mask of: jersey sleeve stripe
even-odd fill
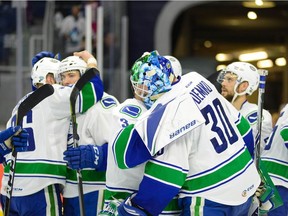
[[[165,184],[171,184],[175,186],[180,187],[184,184],[188,171],[187,170],[177,169],[175,167],[167,165],[168,164],[158,163],[154,161],[148,161],[145,167],[145,175],[148,175],[159,181],[165,182]]]
[[[288,163],[284,161],[276,160],[272,158],[269,158],[263,157],[261,162],[263,163],[263,167],[264,165],[268,171],[269,169],[269,175],[274,174],[272,175],[276,175],[282,179],[283,181],[288,182]]]
[[[95,102],[95,96],[92,85],[91,83],[87,83],[83,88],[81,92],[80,93],[82,97],[82,106],[81,113],[83,113],[87,111]]]

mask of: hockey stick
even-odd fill
[[[259,171],[260,168],[260,157],[261,137],[263,113],[264,101],[265,90],[266,78],[267,74],[268,76],[268,71],[266,70],[260,70],[260,69],[258,70],[260,77],[259,87],[258,94],[258,101],[257,120],[257,125],[258,135],[257,142],[255,148],[255,152],[256,166]]]
[[[260,80],[259,84],[258,93],[258,101],[257,120],[257,131],[258,131],[255,145],[254,154],[255,161],[256,167],[258,171],[260,176],[261,176],[260,165],[260,158],[261,140],[262,120],[263,109],[264,103],[265,88],[266,80],[266,76],[268,75],[268,71],[266,70],[261,70],[259,69],[258,71]],[[251,211],[249,215],[253,216],[257,216],[260,215],[260,208],[259,210],[260,204],[259,202],[257,198],[257,200],[253,200],[257,202],[255,203],[254,201],[253,203],[250,208],[250,212]],[[262,181],[262,176],[261,179]]]
[[[80,78],[74,86],[70,96],[70,103],[71,117],[73,132],[73,147],[78,147],[79,136],[77,132],[77,125],[75,109],[76,101],[79,94],[81,90],[85,85],[87,83],[96,75],[100,72],[94,68],[90,68],[92,69],[87,70]],[[79,198],[80,214],[81,216],[85,216],[84,199],[83,187],[81,170],[77,170],[77,174],[78,188]]]
[[[256,141],[255,152],[255,160],[257,169],[260,176],[262,184],[265,186],[264,192],[263,193],[259,199],[260,199],[260,202],[267,202],[266,198],[269,197],[270,202],[273,203],[273,206],[271,210],[276,208],[282,204],[282,200],[277,190],[268,173],[261,163],[261,157],[260,153],[261,145],[261,136],[263,115],[264,99],[265,92],[266,76],[268,75],[268,71],[266,70],[262,70],[258,70],[260,76],[260,80],[258,94],[258,101],[257,120],[257,124],[258,136]],[[260,206],[261,203],[257,202],[256,208],[251,215],[252,216],[257,216],[261,215]]]
[[[24,101],[22,101],[18,108],[16,116],[16,125],[22,125],[22,122],[25,115],[33,108],[43,100],[54,93],[54,89],[51,85],[47,84],[32,92]],[[13,147],[12,152],[11,161],[9,175],[7,190],[7,194],[5,203],[4,214],[6,216],[10,215],[9,214],[13,188],[15,172],[17,153]]]

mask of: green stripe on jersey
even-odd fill
[[[202,211],[203,213],[203,206],[202,201],[203,203],[203,198],[200,197],[196,197],[196,198],[192,200],[192,202],[195,201],[194,210],[194,215],[196,216],[200,216],[201,214]]]
[[[66,164],[59,164],[53,163],[55,164],[42,162],[25,163],[17,161],[16,164],[15,172],[16,174],[31,175],[43,174],[44,175],[51,175],[63,177],[65,178],[66,176]],[[9,164],[5,166],[4,172],[7,173],[9,172],[10,166],[10,162]]]
[[[105,175],[105,171],[86,170],[85,170],[81,170],[82,177],[82,181],[85,182],[85,181],[94,182],[105,182],[106,180]],[[77,175],[76,171],[71,169],[67,168],[67,180],[76,181],[77,181]]]
[[[188,173],[183,173],[183,171],[182,170],[178,170],[173,167],[162,164],[155,163],[154,161],[148,161],[145,167],[145,174],[146,174],[153,177],[154,178],[159,179],[169,184],[177,185],[179,188],[184,184],[187,174]]]
[[[239,131],[242,136],[242,137],[249,132],[251,128],[249,123],[242,115],[241,118],[238,124],[237,123],[237,127]]]
[[[129,125],[121,131],[120,136],[117,137],[114,144],[115,146],[115,150],[116,160],[119,168],[123,169],[128,168],[125,163],[124,156],[126,149],[127,144],[129,141],[132,131],[134,127],[134,124],[131,124]]]
[[[262,159],[261,162],[266,169],[269,174],[272,174],[280,176],[288,180],[288,166],[284,164],[282,164],[276,161],[271,161],[266,159]]]
[[[285,143],[286,142],[288,141],[288,128],[283,129],[280,133],[280,134],[282,137]]]
[[[240,154],[232,160],[227,162],[227,164],[223,165],[223,166],[213,170],[211,173],[204,174],[200,176],[194,177],[191,179],[186,181],[183,187],[184,190],[194,191],[203,189],[211,186],[221,182],[230,178],[234,175],[242,171],[252,159],[247,149],[243,150],[245,151],[240,152]]]
[[[54,216],[58,215],[56,213],[56,208],[55,204],[57,203],[55,199],[54,198],[54,194],[53,185],[49,185],[51,186],[48,186],[49,202],[48,206],[50,206],[50,216]],[[56,192],[55,193],[56,195]]]
[[[165,213],[167,215],[173,215],[171,214],[175,215],[175,213],[179,212],[179,216],[181,212],[181,209],[178,203],[178,198],[174,197],[176,198],[173,198],[170,202],[165,208],[162,212],[163,213]]]
[[[92,83],[90,82],[86,84],[85,85],[81,91],[82,99],[82,109],[79,109],[83,111],[80,113],[85,113],[88,109],[94,105],[96,100],[96,94],[94,92],[94,88]]]

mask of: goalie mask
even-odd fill
[[[31,73],[31,77],[33,86],[37,88],[38,85],[41,84],[43,85],[46,84],[46,78],[49,73],[51,73],[55,79],[58,69],[59,69],[60,61],[56,59],[48,57],[45,57],[41,59],[33,66]]]
[[[57,76],[58,81],[61,81],[61,74],[70,71],[78,71],[80,72],[80,76],[82,76],[85,72],[87,68],[87,65],[85,61],[81,58],[77,56],[69,56],[61,61],[58,72],[58,78]]]
[[[135,94],[142,98],[144,103],[148,109],[152,106],[155,101],[164,93],[170,90],[172,82],[175,76],[172,69],[170,61],[163,57],[159,55],[157,51],[154,51],[150,53],[145,53],[141,58],[136,61],[132,67],[130,80],[134,89]]]
[[[217,80],[221,85],[227,73],[230,73],[236,75],[237,77],[236,83],[234,87],[234,93],[238,95],[242,95],[246,94],[251,95],[256,90],[257,90],[259,83],[259,75],[256,67],[249,63],[243,62],[235,62],[230,64],[226,67],[227,68],[222,70],[218,76]],[[244,92],[240,93],[237,92],[237,88],[241,83],[246,81],[248,82],[248,86]]]

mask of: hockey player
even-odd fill
[[[7,129],[0,132],[0,163],[2,163],[4,159],[4,156],[12,151],[12,147],[14,147],[17,153],[18,152],[23,152],[27,150],[28,146],[28,137],[29,135],[25,129],[21,129],[21,126],[15,126],[7,128]]]
[[[17,156],[15,175],[13,191],[10,208],[10,215],[62,215],[62,205],[60,197],[60,192],[66,181],[66,163],[63,159],[63,153],[67,147],[67,133],[70,121],[70,95],[73,87],[64,87],[60,85],[53,84],[54,93],[42,101],[29,112],[23,120],[23,126],[29,134],[29,143],[28,152],[20,152]],[[91,99],[96,102],[102,98],[103,90],[103,85],[99,74],[88,83],[80,94],[82,98],[77,100],[76,107],[76,112],[85,112],[91,103]],[[46,75],[50,73],[56,74],[60,62],[56,59],[43,57],[33,67],[31,77],[36,88],[43,84],[47,83],[49,79]],[[1,204],[4,206],[6,196],[7,174],[8,169],[6,167],[1,190]],[[94,58],[90,53],[84,60],[89,62],[90,58],[89,70],[95,70],[96,64],[92,63]],[[12,116],[6,126],[9,127],[15,117],[16,107],[12,112]],[[5,159],[8,164],[10,160],[10,153]]]
[[[172,75],[159,64],[156,59],[139,59],[134,65],[132,78],[143,90],[143,94],[154,104],[141,118],[135,125],[131,124],[117,133],[113,146],[113,155],[117,164],[121,168],[130,168],[146,162],[144,175],[139,187],[138,192],[130,197],[117,208],[120,215],[158,215],[176,195],[180,197],[179,206],[183,210],[182,215],[195,215],[199,214],[208,215],[247,215],[252,196],[260,183],[260,179],[252,158],[246,146],[254,145],[253,135],[248,123],[232,105],[220,95],[212,84],[198,73],[191,72],[182,76],[180,81],[172,87],[170,79]],[[155,102],[154,97],[159,97]]]
[[[76,170],[81,169],[82,174],[85,214],[88,216],[92,216],[97,215],[103,206],[103,194],[105,187],[105,174],[107,163],[107,148],[110,135],[113,126],[112,122],[112,111],[119,103],[115,97],[104,92],[102,99],[92,107],[85,113],[77,116],[77,128],[80,139],[79,140],[79,148],[73,148],[69,145],[72,142],[68,142],[68,149],[64,153],[64,158],[68,163],[66,184],[63,191],[64,203],[64,215],[69,216],[75,216],[80,214],[79,199],[79,195],[77,187],[76,174]],[[69,56],[61,61],[58,73],[62,83],[65,87],[74,84],[81,76],[87,67],[85,62],[77,56]],[[80,55],[80,53],[75,53],[75,55]],[[86,143],[85,146],[81,144]]]
[[[259,75],[256,67],[249,63],[243,62],[235,62],[230,64],[224,69],[220,73],[217,80],[222,86],[221,93],[227,100],[231,102],[236,109],[247,119],[249,123],[252,128],[255,142],[257,142],[257,137],[258,132],[257,125],[257,112],[258,108],[257,104],[255,104],[248,102],[248,96],[252,95],[254,91],[258,90],[259,80]],[[260,153],[263,151],[265,144],[269,136],[272,131],[272,116],[268,111],[264,109],[263,114],[262,126],[260,148]]]
[[[220,72],[217,80],[221,85],[221,93],[226,99],[232,103],[232,104],[248,121],[253,131],[255,146],[259,139],[258,134],[257,119],[258,105],[248,102],[248,97],[254,93],[258,89],[259,81],[259,75],[256,67],[249,63],[243,62],[233,62]],[[260,147],[260,155],[263,150],[266,142],[272,130],[272,116],[267,110],[263,109],[262,116],[261,134]],[[258,198],[254,197],[253,202],[251,209],[253,209]]]
[[[262,153],[261,159],[266,168],[283,201],[283,205],[269,212],[268,211],[268,216],[281,216],[288,215],[288,103],[281,111],[279,118],[275,126]]]
[[[129,196],[137,191],[142,178],[144,173],[145,164],[142,164],[136,167],[127,170],[119,169],[115,163],[112,153],[112,145],[108,145],[108,160],[106,176],[106,186],[107,190],[105,192],[105,209],[98,215],[110,215],[114,212],[118,212],[116,208],[113,209],[114,203],[114,199],[120,200],[124,200]],[[143,100],[143,96],[137,87],[137,82],[136,84],[131,80],[134,91],[134,98],[127,99],[114,110],[113,114],[115,118],[114,122],[114,131],[119,131],[119,129],[126,127],[131,124],[135,124],[136,121],[145,113],[147,109],[150,105],[148,102],[147,106]],[[174,84],[181,79],[182,72],[182,68],[180,63],[175,57],[171,56],[164,56],[165,58],[161,57],[160,60],[162,64],[170,67],[172,66],[173,72],[178,79],[176,77],[173,81]],[[177,198],[170,203],[168,205],[162,213],[168,215],[179,215],[180,211],[177,204]],[[143,55],[152,55],[147,52]],[[169,65],[167,59],[172,64],[170,66]]]

